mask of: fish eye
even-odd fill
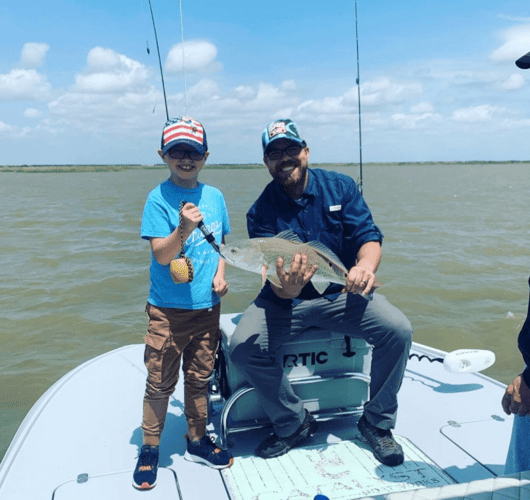
[[[332,263],[330,262],[328,263],[329,267],[332,267]]]
[[[236,250],[232,248],[230,251],[232,252],[230,253],[236,253]]]

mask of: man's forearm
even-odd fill
[[[368,270],[375,274],[378,268],[381,261],[382,254],[382,250],[380,242],[375,241],[370,241],[361,246],[357,254],[357,258],[356,267],[360,267]]]

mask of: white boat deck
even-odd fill
[[[160,452],[159,484],[151,491],[137,491],[131,486],[132,474],[141,443],[142,404],[146,374],[143,362],[143,345],[133,345],[118,349],[87,362],[65,376],[47,391],[29,413],[14,439],[0,466],[0,500],[123,500],[137,498],[199,500],[211,499],[226,500],[230,499],[221,472],[184,460],[186,424],[182,404],[182,383],[178,386],[171,400]],[[410,443],[410,452],[427,456],[422,463],[432,463],[439,476],[458,483],[493,478],[502,473],[513,420],[502,413],[500,402],[504,389],[504,385],[478,374],[450,374],[440,364],[414,358],[409,362],[399,398],[400,410],[395,434],[405,443]],[[350,440],[349,446],[367,448],[357,440],[356,426],[353,418],[319,423],[319,430],[300,453],[307,448],[339,446],[342,440]],[[231,434],[232,452],[236,457],[247,457],[270,430]],[[372,460],[367,467],[377,475],[381,465]],[[393,472],[402,473],[412,465],[406,463]],[[213,434],[218,432],[218,414],[212,425]],[[273,499],[264,491],[259,500]],[[225,472],[225,480],[230,483],[231,470]],[[423,350],[423,346],[414,345],[414,350]],[[338,498],[360,498],[352,495]],[[441,351],[431,350],[436,357]],[[433,483],[424,486],[441,486]]]

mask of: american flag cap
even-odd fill
[[[186,144],[191,146],[203,155],[208,149],[206,135],[204,128],[201,123],[194,119],[186,116],[181,116],[174,119],[167,120],[163,130],[161,145],[162,154],[165,155],[170,149],[179,144]]]
[[[306,143],[301,139],[299,131],[295,123],[289,119],[277,119],[267,125],[262,134],[262,144],[264,153],[266,153],[268,147],[274,140],[281,139],[288,139],[302,145]]]

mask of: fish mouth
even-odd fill
[[[234,262],[234,260],[229,257],[222,250],[219,252],[222,259],[231,264],[235,263]]]

